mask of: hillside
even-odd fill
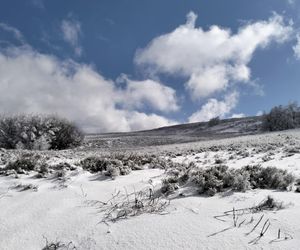
[[[89,148],[123,148],[142,147],[149,146],[191,142],[215,139],[229,138],[243,135],[256,134],[261,133],[260,127],[261,121],[261,116],[253,116],[255,117],[236,118],[220,120],[220,124],[213,126],[209,126],[207,122],[192,123],[186,124],[182,124],[149,130],[132,132],[122,133],[91,134],[86,136],[85,146]]]

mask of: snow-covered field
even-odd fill
[[[186,187],[181,187],[169,196],[156,196],[167,173],[166,169],[148,164],[143,164],[143,170],[134,170],[127,175],[111,178],[99,173],[92,173],[82,169],[79,163],[83,158],[93,155],[107,156],[111,152],[107,151],[81,149],[58,152],[34,152],[43,156],[50,165],[65,161],[73,167],[58,177],[54,171],[44,178],[35,178],[36,172],[31,171],[20,174],[11,173],[7,176],[0,176],[0,249],[137,249],[300,249],[300,194],[295,192],[296,184],[287,191],[254,189],[243,192],[224,191],[210,197],[192,192]],[[272,166],[289,171],[294,174],[296,178],[300,178],[300,130],[240,137],[236,138],[141,148],[126,150],[122,153],[145,154],[154,155],[175,163],[187,163],[194,162],[198,168],[207,168],[217,165],[226,165],[230,168],[238,169],[244,166],[260,164],[262,168]],[[278,202],[282,202],[283,208],[278,210],[256,210],[250,209],[260,204],[269,194]],[[3,169],[7,163],[25,152],[2,150],[0,163]],[[127,213],[114,221],[110,218],[116,218],[125,211]],[[125,210],[133,205],[137,209]]]

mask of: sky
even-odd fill
[[[74,121],[87,132],[122,132],[148,129],[182,123],[205,121],[215,117],[227,118],[259,115],[270,110],[274,106],[300,100],[300,0],[184,0],[118,0],[23,0],[0,0],[0,114],[55,114]]]

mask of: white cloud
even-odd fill
[[[62,21],[61,25],[61,29],[63,33],[63,37],[65,41],[69,43],[73,48],[76,55],[79,56],[82,54],[82,49],[79,42],[80,34],[82,33],[81,30],[81,25],[77,20],[71,19],[66,19]]]
[[[132,85],[139,85],[136,82],[129,80],[128,85],[124,89],[118,88],[114,82],[105,78],[88,65],[75,63],[73,60],[61,61],[56,57],[39,53],[28,47],[16,48],[18,47],[12,47],[8,49],[0,51],[0,85],[1,89],[0,94],[0,113],[45,113],[49,114],[56,113],[59,115],[75,121],[89,132],[127,131],[152,128],[174,124],[174,122],[164,117],[154,114],[148,114],[136,110],[123,108],[131,105],[131,101],[124,98],[129,95],[140,103],[146,103],[160,110],[165,110],[167,104],[176,107],[172,98],[165,102],[157,99],[157,104],[152,100],[152,96],[146,95],[139,91],[139,87],[129,87]],[[172,89],[166,89],[157,83],[153,83],[155,90],[160,98],[164,97],[169,92],[173,93]],[[146,87],[152,88],[150,83],[146,81]]]
[[[150,42],[146,48],[138,50],[136,54],[135,61],[137,65],[143,66],[153,73],[164,73],[183,76],[189,78],[185,84],[194,99],[198,99],[209,96],[219,91],[225,90],[229,85],[238,82],[248,82],[251,77],[251,71],[248,65],[252,58],[255,51],[259,48],[266,48],[272,41],[281,43],[287,40],[290,36],[293,29],[290,24],[285,24],[281,16],[274,14],[269,20],[250,23],[240,28],[236,34],[232,34],[231,30],[216,26],[212,26],[207,30],[195,27],[196,14],[192,12],[188,14],[186,24],[180,26],[173,31],[155,38]]]
[[[290,6],[294,7],[294,6],[296,2],[296,0],[287,0],[287,2]]]
[[[297,37],[297,42],[296,44],[293,48],[294,54],[296,58],[296,59],[300,60],[300,34],[298,34]]]
[[[164,117],[154,114],[147,114],[134,111],[135,112],[129,112],[127,116],[128,122],[131,129],[132,130],[145,130],[151,128],[156,128],[160,127],[173,125],[177,124],[177,122],[168,120]]]
[[[243,113],[239,113],[237,114],[233,114],[229,117],[232,118],[242,118],[247,116]]]
[[[32,5],[40,9],[45,9],[44,0],[31,0]]]
[[[256,114],[256,116],[261,116],[265,113],[264,112],[260,110],[260,112],[259,110]]]
[[[1,29],[12,34],[16,40],[17,40],[22,43],[25,43],[25,40],[22,33],[16,28],[9,25],[5,23],[0,23],[0,29]]]
[[[225,97],[223,101],[219,101],[216,99],[212,98],[207,101],[207,103],[202,106],[200,110],[196,112],[189,117],[189,122],[198,122],[207,121],[215,117],[218,117],[223,118],[233,110],[236,106],[238,102],[239,95],[238,92],[232,92],[232,93],[226,96]]]
[[[180,108],[177,103],[176,93],[175,90],[160,83],[149,79],[142,81],[137,81],[129,79],[126,75],[122,75],[122,81],[126,82],[126,90],[122,92],[121,97],[121,101],[125,104],[127,108],[136,108],[140,109],[146,106],[149,106],[156,110],[164,112],[176,111]]]

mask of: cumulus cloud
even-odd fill
[[[121,80],[126,83],[126,87],[125,91],[122,91],[121,98],[121,102],[128,108],[140,109],[146,107],[144,106],[149,106],[156,110],[163,112],[178,111],[179,107],[177,103],[176,92],[174,89],[164,85],[156,81],[148,79],[141,81],[137,81],[129,79],[126,75],[122,75]]]
[[[38,8],[41,9],[45,9],[44,0],[31,0],[31,2],[33,6]]]
[[[160,127],[173,125],[177,124],[177,122],[169,120],[164,117],[160,116],[156,114],[148,114],[134,111],[132,112],[128,112],[127,115],[128,123],[131,130],[144,130],[152,128],[156,128]]]
[[[268,21],[260,21],[248,23],[239,29],[236,34],[232,34],[231,30],[214,25],[207,30],[195,26],[197,15],[191,11],[187,16],[187,20],[186,24],[180,26],[173,31],[155,38],[150,42],[146,48],[138,50],[135,57],[135,64],[142,66],[153,73],[166,73],[172,75],[177,75],[188,78],[185,85],[194,99],[200,99],[214,94],[219,91],[225,90],[230,84],[237,82],[248,82],[251,77],[251,71],[248,65],[252,58],[255,51],[259,48],[265,48],[272,42],[283,43],[289,38],[293,29],[291,24],[285,24],[283,18],[275,13]]]
[[[77,20],[69,18],[62,21],[61,26],[61,30],[63,34],[63,39],[73,47],[74,51],[77,56],[81,56],[82,52],[82,49],[79,42],[79,39],[82,32],[81,29],[81,25]]]
[[[294,7],[296,2],[296,0],[287,0],[287,2],[290,6]]]
[[[196,112],[189,117],[189,122],[198,122],[207,121],[215,117],[218,117],[223,118],[233,110],[236,106],[238,102],[239,94],[235,91],[225,96],[224,100],[220,101],[214,98],[209,99],[206,104],[203,105],[200,110]]]
[[[0,29],[1,29],[12,34],[13,35],[15,39],[24,44],[25,42],[25,40],[21,32],[16,28],[9,25],[5,23],[0,23]]]
[[[300,60],[300,34],[298,34],[297,37],[297,42],[295,46],[293,46],[294,56],[295,54],[296,59]]]
[[[237,114],[233,114],[229,117],[232,118],[242,118],[247,116],[243,113],[239,113]]]
[[[256,116],[261,116],[265,113],[264,112],[260,110],[260,112],[259,110],[256,114]]]
[[[174,122],[162,116],[154,114],[146,114],[139,110],[129,109],[123,108],[132,105],[130,100],[123,97],[128,96],[134,98],[141,104],[146,103],[160,110],[170,109],[167,105],[175,107],[175,100],[171,99],[161,102],[157,99],[157,103],[153,100],[151,95],[146,95],[140,92],[140,88],[139,83],[129,80],[125,88],[119,88],[116,83],[111,80],[105,78],[90,66],[85,64],[78,64],[71,60],[62,61],[53,56],[42,54],[28,47],[11,47],[5,50],[0,50],[0,84],[1,88],[0,97],[0,113],[46,113],[50,114],[54,113],[72,120],[74,120],[88,132],[93,132],[128,131],[152,128],[174,124]],[[158,83],[145,81],[147,83],[141,83],[142,88],[146,88],[154,89],[158,93],[159,99],[169,93],[174,94],[172,90],[167,87],[162,86]]]

